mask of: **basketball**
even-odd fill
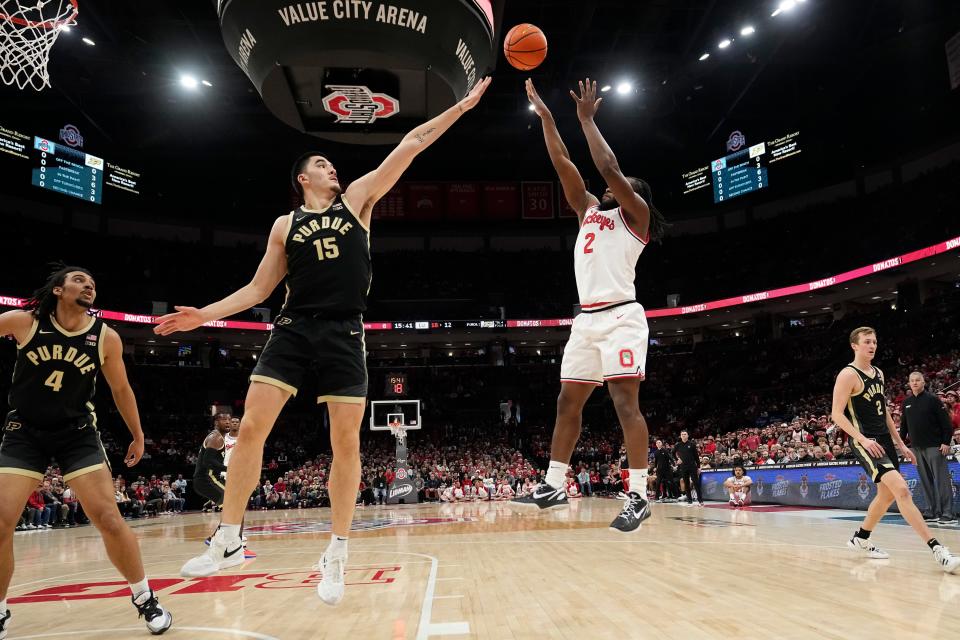
[[[542,30],[536,26],[528,23],[522,23],[511,28],[504,40],[504,54],[510,65],[519,70],[526,71],[536,68],[543,62],[547,54],[547,40]]]

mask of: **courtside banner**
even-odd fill
[[[876,495],[876,487],[859,464],[845,461],[799,465],[768,465],[746,468],[746,474],[752,479],[751,499],[754,504],[773,504],[865,510]],[[731,469],[719,469],[712,471],[703,471],[701,477],[705,500],[729,501],[729,495],[722,483],[733,474]],[[911,464],[901,464],[900,470],[910,488],[914,501],[922,512],[927,511],[929,503],[920,483],[915,466]],[[948,463],[951,479],[954,513],[960,512],[960,463],[949,455]]]
[[[722,308],[743,305],[833,286],[944,253],[960,249],[960,236],[931,246],[817,281],[713,301],[673,308],[646,310],[646,316],[651,318],[692,314]],[[435,320],[416,322],[365,322],[366,331],[386,331],[424,328],[428,329],[435,325],[441,328],[444,321]],[[535,319],[505,320],[505,328],[530,328],[571,326],[573,318]],[[95,313],[107,320],[147,324],[158,324],[156,316],[102,310]],[[265,323],[218,320],[209,322],[203,326],[215,328],[270,331],[273,324]],[[14,297],[0,296],[0,307],[23,307],[25,299]],[[451,192],[458,191],[453,187],[463,187],[469,185],[450,185],[447,201],[449,207]],[[477,328],[504,328],[499,326],[485,326],[477,319]],[[471,199],[476,197],[476,192],[471,191]],[[388,216],[377,216],[375,207],[375,218]]]

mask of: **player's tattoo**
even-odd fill
[[[431,127],[431,128],[424,132],[415,134],[416,139],[417,138],[418,142],[422,144],[425,140],[428,135],[435,131],[435,127]]]

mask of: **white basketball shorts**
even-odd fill
[[[649,330],[643,307],[637,302],[592,313],[581,313],[574,319],[569,340],[565,346],[561,368],[561,382],[602,385],[604,381],[629,378],[645,379],[645,366],[648,346]]]

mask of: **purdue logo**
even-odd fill
[[[288,317],[279,316],[274,324],[277,326],[284,326],[292,324],[292,319]]]
[[[14,431],[20,429],[23,425],[19,422],[13,421],[8,421],[5,431]]]

